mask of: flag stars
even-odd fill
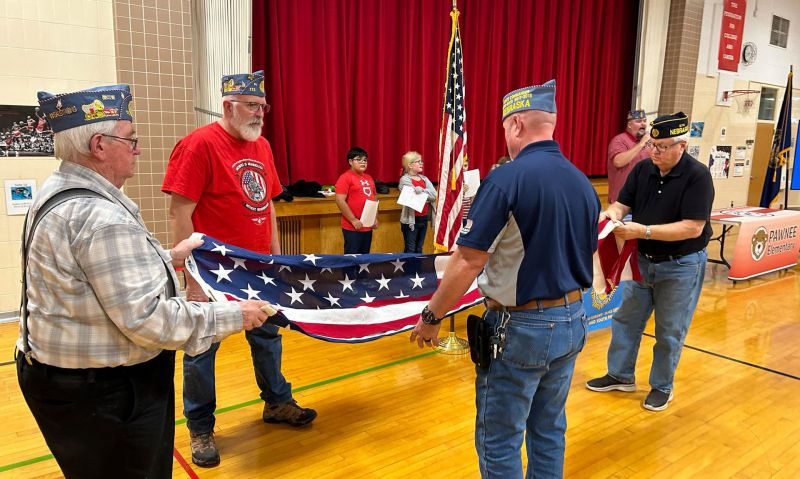
[[[291,274],[292,270],[291,267],[284,265],[280,265],[279,270],[279,272],[281,272],[285,270],[288,270]]]
[[[400,294],[393,297],[397,298],[395,299],[399,299],[408,298],[409,296],[409,295],[404,294],[402,290],[400,290]]]
[[[359,271],[357,272],[361,273],[362,271],[366,271],[367,273],[371,272],[369,270],[369,264],[363,263],[365,264],[359,264]]]
[[[218,264],[218,270],[209,270],[213,273],[217,275],[217,282],[221,282],[223,278],[230,282],[233,282],[230,278],[230,274],[233,270],[229,270],[224,268],[221,264]]]
[[[403,266],[405,262],[398,259],[396,261],[392,261],[391,264],[395,266],[394,267],[393,273],[399,271],[404,272]]]
[[[237,267],[239,267],[244,270],[247,270],[245,263],[246,260],[242,258],[237,258],[233,257],[231,258],[234,263],[233,267],[234,271]]]
[[[220,254],[225,257],[228,252],[233,252],[233,250],[227,248],[224,244],[222,245],[215,243],[213,243],[215,246],[211,251],[222,253]]]
[[[349,289],[350,290],[354,292],[355,292],[351,284],[355,282],[355,280],[351,280],[347,274],[345,274],[345,278],[344,280],[340,280],[338,281],[342,284],[343,290],[343,292]]]
[[[246,293],[248,297],[247,298],[248,300],[253,299],[260,299],[258,295],[260,291],[252,289],[251,285],[248,283],[246,289],[241,289],[239,290],[245,293]]]
[[[310,280],[307,274],[305,276],[305,280],[299,280],[300,284],[301,282],[303,286],[303,291],[310,289],[313,293],[315,291],[313,287],[313,284],[317,281],[315,280]]]
[[[330,307],[335,305],[341,307],[341,306],[338,302],[340,298],[336,298],[332,296],[329,291],[328,296],[323,299],[325,299],[330,303]]]
[[[375,280],[379,283],[379,291],[384,288],[389,289],[388,285],[391,280],[391,278],[389,279],[385,278],[383,274],[382,274],[380,279]]]
[[[268,276],[263,272],[258,276],[263,281],[265,285],[270,284],[274,286],[276,286],[276,282],[275,284],[274,280],[275,279]]]
[[[412,289],[417,288],[422,288],[422,284],[425,278],[421,277],[420,277],[418,273],[415,273],[415,277],[413,278],[409,278],[410,280],[413,284]]]
[[[312,253],[313,254],[304,254],[305,258],[303,261],[307,261],[311,262],[315,267],[316,265],[316,260],[323,258],[321,257],[316,255]]]
[[[375,297],[371,297],[368,293],[369,292],[365,292],[365,296],[361,298],[360,299],[366,303],[370,303],[374,301]]]
[[[290,292],[285,292],[284,294],[288,295],[291,299],[290,305],[294,304],[295,302],[299,302],[300,304],[304,304],[301,298],[302,294],[304,293],[296,291],[294,287],[292,287]]]

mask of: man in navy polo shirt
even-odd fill
[[[714,197],[714,188],[709,169],[686,152],[690,122],[683,112],[656,118],[651,127],[651,158],[642,161],[633,168],[616,201],[602,214],[613,221],[619,221],[631,212],[633,221],[618,225],[613,233],[624,240],[637,239],[639,252],[638,262],[642,281],[626,283],[621,307],[614,315],[612,322],[612,337],[608,353],[608,372],[605,376],[587,381],[587,388],[596,392],[616,391],[635,392],[634,373],[642,333],[651,314],[655,310],[656,336],[649,382],[652,389],[642,404],[646,410],[663,411],[673,398],[673,380],[684,342],[702,288],[707,258],[706,248],[712,233],[709,219]]]
[[[597,226],[601,203],[588,178],[565,158],[553,137],[556,121],[555,80],[544,84],[513,91],[503,98],[503,126],[508,150],[513,161],[491,172],[480,186],[440,286],[421,316],[410,338],[420,345],[435,345],[441,319],[477,276],[488,310],[484,318],[499,339],[498,352],[487,370],[476,366],[476,401],[477,411],[475,440],[482,477],[520,477],[522,470],[520,449],[525,436],[528,456],[527,477],[562,477],[564,456],[565,406],[577,354],[585,344],[586,324],[581,290],[592,284],[592,256],[597,246]]]

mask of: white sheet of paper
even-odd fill
[[[480,173],[478,169],[468,170],[469,171],[464,172],[464,182],[468,187],[465,192],[464,197],[474,197],[480,185]]]
[[[364,227],[372,227],[375,223],[377,215],[379,201],[366,200],[360,219],[360,221]]]
[[[413,187],[404,187],[401,191],[397,201],[398,204],[409,207],[418,212],[422,212],[428,197],[429,196],[425,193],[416,194]]]

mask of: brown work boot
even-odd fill
[[[304,426],[312,422],[317,417],[317,412],[313,409],[300,407],[294,399],[284,403],[270,405],[265,403],[263,414],[263,421],[267,423],[281,423],[290,425],[296,427]]]
[[[220,457],[218,449],[215,443],[213,430],[212,432],[197,434],[190,432],[190,443],[192,455],[192,462],[198,466],[203,467],[212,467],[217,466],[220,462]]]

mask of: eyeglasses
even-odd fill
[[[134,152],[137,148],[139,139],[137,137],[131,138],[122,137],[108,134],[101,134],[101,136],[106,137],[112,138],[129,142],[131,143],[131,147]]]
[[[271,105],[267,103],[262,104],[257,102],[249,102],[238,100],[228,100],[231,102],[236,103],[240,103],[244,104],[246,109],[248,109],[252,113],[256,113],[259,109],[263,109],[264,113],[269,113],[271,109]]]
[[[673,143],[669,145],[659,145],[655,144],[652,140],[646,143],[645,146],[650,149],[654,149],[661,153],[663,153],[670,148],[680,143],[680,142]]]
[[[414,160],[416,161],[412,161],[411,164],[423,164],[423,160]]]
[[[369,160],[365,157],[356,157],[351,160],[353,161],[363,163],[367,163],[368,161]]]

